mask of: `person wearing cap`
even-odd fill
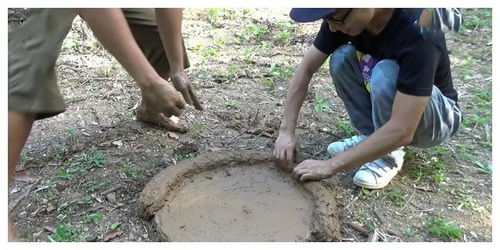
[[[137,120],[154,123],[173,131],[184,132],[188,130],[172,123],[168,118],[173,115],[180,115],[187,102],[199,109],[204,109],[183,69],[189,66],[181,35],[182,9],[58,9],[33,9],[24,23],[15,27],[9,27],[8,42],[8,181],[9,185],[15,172],[15,167],[33,124],[37,120],[51,117],[65,111],[66,107],[56,83],[55,65],[64,39],[68,33],[75,17],[79,15],[85,20],[98,39],[110,53],[114,56],[133,78],[141,89],[142,99],[137,111]],[[9,215],[9,240],[16,240],[10,217]],[[166,82],[170,78],[173,84]]]
[[[297,22],[310,22],[322,19],[321,27],[313,43],[306,52],[290,81],[278,138],[275,144],[274,156],[278,164],[284,168],[292,168],[297,142],[295,131],[299,111],[304,101],[311,78],[320,66],[330,57],[329,64],[330,71],[337,94],[343,102],[353,126],[360,134],[329,144],[326,150],[334,157],[327,160],[307,159],[293,168],[293,176],[301,181],[329,178],[340,171],[359,167],[352,180],[358,186],[370,189],[377,189],[385,187],[402,167],[405,153],[404,147],[408,145],[420,147],[431,147],[439,144],[453,136],[457,131],[461,122],[461,113],[457,103],[458,99],[457,91],[453,88],[448,52],[443,32],[419,26],[418,14],[412,13],[406,9],[351,9],[313,8],[311,9],[291,9],[290,17]]]

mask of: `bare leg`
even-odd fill
[[[139,121],[156,125],[166,129],[166,130],[175,132],[184,133],[188,132],[188,127],[186,123],[180,120],[177,124],[163,114],[162,113],[152,112],[150,107],[142,100],[140,104],[136,111],[136,119]],[[163,72],[158,73],[163,79],[168,80],[170,73],[167,71]]]
[[[9,111],[8,114],[8,184],[10,185],[12,181],[13,176],[15,172],[15,167],[18,160],[21,152],[23,148],[31,130],[32,125],[34,121],[35,115],[31,113],[25,113],[21,112]],[[15,231],[13,227],[11,214],[9,210],[8,223],[8,241],[17,241],[17,237],[15,235]]]

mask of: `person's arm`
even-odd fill
[[[358,166],[364,163],[375,160],[401,146],[409,144],[412,140],[426,106],[430,97],[413,96],[397,91],[393,105],[392,114],[390,120],[366,139],[355,147],[340,154],[329,160],[324,161],[312,160],[307,160],[298,165],[293,172],[294,176],[302,181],[311,180],[317,180],[327,178],[340,171]]]
[[[328,55],[320,51],[313,45],[311,45],[295,72],[289,83],[289,88],[287,93],[283,115],[278,137],[276,143],[274,153],[275,162],[281,167],[286,169],[290,167],[293,161],[295,148],[297,141],[295,131],[298,117],[300,109],[304,101],[311,79],[313,75],[325,61]]]
[[[181,92],[184,98],[188,104],[194,105],[197,109],[202,110],[203,108],[198,98],[192,85],[184,71],[184,49],[182,39],[182,26],[183,10],[178,8],[163,8],[155,10],[158,29],[168,60],[170,68],[170,77],[176,89]]]
[[[121,9],[100,8],[102,9],[79,9],[78,13],[87,23],[97,38],[103,45],[120,63],[134,79],[138,84],[141,89],[143,97],[143,101],[150,103],[150,107],[154,108],[154,112],[162,113],[168,117],[180,114],[180,110],[184,108],[185,103],[181,95],[164,79],[156,72],[140,49],[133,36]]]

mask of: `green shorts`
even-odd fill
[[[71,29],[72,23],[77,14],[76,9],[32,9],[30,15],[23,24],[14,28],[9,27],[8,38],[8,105],[9,111],[14,111],[32,113],[36,114],[36,119],[40,119],[50,117],[65,111],[66,105],[57,85],[57,79],[55,69],[55,64],[60,52],[63,41]],[[162,75],[169,70],[168,60],[157,28],[154,9],[124,9],[123,11],[133,34],[139,46],[149,61],[159,74]],[[184,68],[189,67],[189,61],[184,47]]]

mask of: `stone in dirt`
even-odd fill
[[[143,217],[148,218],[153,217],[160,239],[166,241],[339,241],[341,237],[334,190],[328,189],[319,182],[297,183],[289,173],[275,167],[269,153],[250,151],[241,152],[227,152],[202,154],[194,159],[181,162],[162,171],[147,184],[140,197],[140,211]]]

